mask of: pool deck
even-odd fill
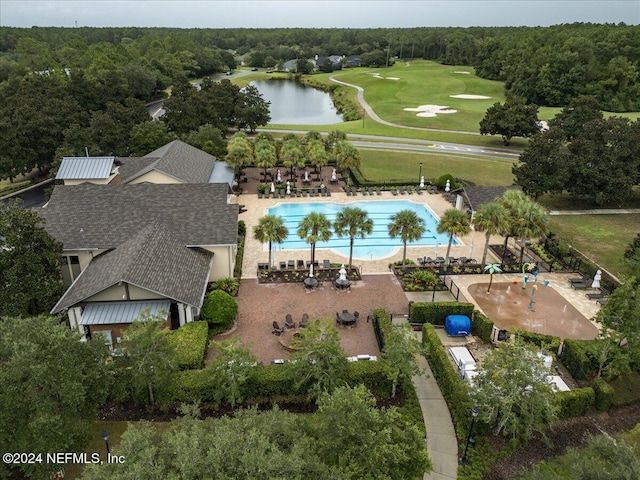
[[[274,207],[281,203],[299,203],[328,202],[346,205],[353,202],[403,200],[426,205],[439,218],[447,210],[454,207],[440,194],[430,194],[425,192],[421,195],[394,195],[386,190],[381,195],[367,196],[349,196],[345,193],[333,191],[331,197],[298,197],[282,199],[258,198],[257,194],[243,194],[238,197],[238,201],[247,211],[240,214],[239,219],[245,222],[247,229],[243,262],[243,271],[242,278],[257,278],[257,264],[268,262],[267,244],[261,244],[253,238],[253,228],[261,217],[267,214],[267,209]],[[474,231],[458,239],[462,244],[451,246],[451,256],[456,257],[465,256],[481,260],[485,239],[484,233]],[[388,264],[402,259],[402,245],[392,255],[379,259],[354,259],[353,263],[363,274],[389,274]],[[310,260],[310,247],[299,250],[278,250],[278,245],[274,245],[273,261],[276,266],[281,261],[296,260],[301,259],[305,261]],[[435,246],[407,246],[407,258],[415,261],[417,257],[429,256],[445,256],[447,244],[439,244],[437,255]],[[324,259],[337,263],[347,263],[349,258],[329,249],[316,249],[316,258],[321,264]],[[492,242],[501,243],[501,237],[492,237]],[[470,250],[472,242],[474,247],[472,256]]]

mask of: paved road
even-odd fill
[[[0,202],[7,204],[13,199],[20,199],[22,202],[22,206],[27,209],[34,209],[42,207],[47,201],[44,190],[50,186],[54,181],[52,178],[38,184],[10,195],[0,198]]]

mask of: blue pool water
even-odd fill
[[[423,205],[404,200],[396,201],[368,201],[345,204],[325,203],[287,203],[268,209],[268,213],[282,217],[289,232],[287,239],[280,245],[274,245],[274,249],[283,250],[308,249],[309,245],[297,235],[298,226],[303,217],[313,211],[325,214],[329,219],[333,223],[338,212],[345,206],[358,207],[368,212],[369,218],[373,220],[373,232],[362,239],[356,236],[353,252],[353,258],[366,260],[384,258],[390,256],[403,245],[399,237],[393,239],[388,236],[388,225],[393,214],[406,209],[412,210],[425,221],[425,232],[419,241],[407,243],[407,246],[433,246],[437,244],[446,246],[448,242],[448,235],[436,233],[438,221],[430,210]],[[328,242],[318,242],[315,249],[330,249],[348,258],[349,252],[349,236],[339,237],[334,234]],[[455,237],[453,243],[457,244]]]

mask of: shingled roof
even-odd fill
[[[51,313],[57,313],[75,305],[98,293],[121,282],[133,285],[185,304],[201,307],[209,275],[213,254],[204,250],[187,248],[171,234],[167,230],[160,222],[153,222],[142,229],[117,248],[96,257],[92,261],[69,288],[53,309]]]
[[[108,249],[116,248],[154,221],[159,221],[184,246],[199,246],[232,245],[237,243],[238,204],[227,204],[228,185],[224,184],[152,184],[144,183],[133,185],[98,185],[88,184],[56,186],[48,203],[40,212],[45,220],[45,230],[63,244],[65,250]]]
[[[129,166],[120,170],[124,184],[153,170],[163,173],[184,183],[204,183],[208,182],[216,160],[214,156],[179,140],[175,140],[146,155],[138,161],[129,161]],[[133,170],[138,165],[139,169]]]
[[[470,204],[471,211],[477,211],[481,205],[492,202],[497,199],[503,196],[503,195],[507,190],[518,189],[521,187],[515,186],[465,186],[464,189],[467,199]]]

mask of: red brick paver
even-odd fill
[[[339,327],[342,346],[348,356],[363,354],[379,355],[372,324],[365,321],[375,308],[383,308],[391,313],[404,314],[408,313],[408,301],[398,282],[393,275],[364,275],[362,281],[354,282],[350,292],[335,291],[328,283],[324,287],[311,292],[306,292],[302,284],[260,284],[254,279],[242,279],[238,298],[239,312],[236,320],[237,324],[233,331],[217,336],[213,340],[222,340],[228,338],[240,338],[244,345],[250,349],[259,360],[267,364],[276,359],[289,359],[289,353],[280,345],[280,338],[271,333],[274,319],[283,327],[286,314],[290,313],[297,325],[304,312],[309,315],[310,320],[328,316],[335,320],[335,313],[345,309],[360,312],[360,319],[356,327],[352,328]]]

